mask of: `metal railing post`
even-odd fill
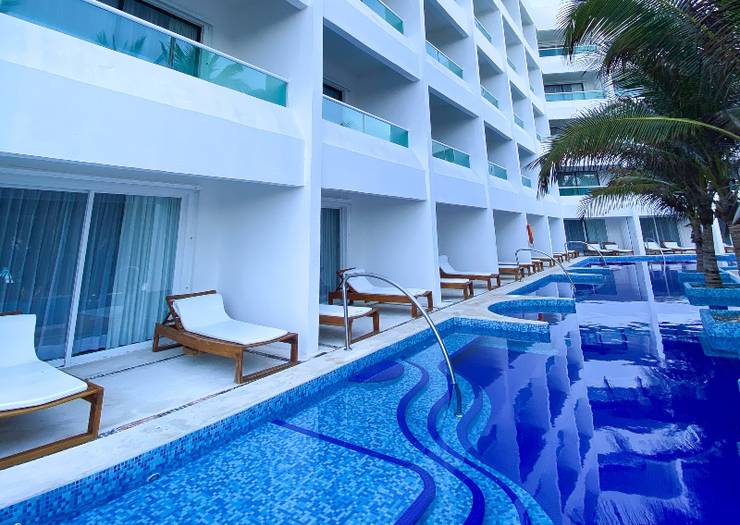
[[[344,318],[345,336],[345,350],[351,350],[349,330],[349,320],[347,294],[347,288],[349,279],[356,277],[367,277],[380,280],[394,287],[407,297],[423,316],[430,328],[443,354],[444,359],[449,375],[451,388],[455,391],[456,405],[455,413],[457,417],[462,417],[462,397],[460,389],[456,379],[456,375],[448,352],[445,344],[435,324],[426,311],[413,295],[400,285],[385,277],[377,274],[366,272],[353,272],[349,270],[342,273],[342,291]]]

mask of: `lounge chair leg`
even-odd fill
[[[103,400],[103,396],[104,392],[102,388],[100,388],[87,400],[90,404],[90,408],[88,426],[88,434],[94,437],[98,437],[102,412]]]
[[[500,274],[497,274],[496,277],[497,287],[500,287],[501,285],[501,279]]]
[[[289,343],[291,348],[290,349],[290,363],[298,363],[298,334],[294,334],[296,335],[291,339]]]
[[[417,308],[415,304],[412,303],[411,308],[411,314],[413,318],[419,317],[420,315]]]
[[[433,297],[431,292],[429,292],[426,297],[427,297],[427,310],[428,312],[432,312],[433,310]]]
[[[373,312],[372,318],[373,328],[373,334],[376,334],[380,332],[380,312],[376,310],[377,311]]]
[[[154,353],[159,351],[159,345],[160,335],[159,326],[156,326],[155,329],[152,345],[152,349]]]
[[[245,352],[241,351],[238,356],[235,356],[235,383],[240,384],[244,382],[243,372],[244,358],[244,353]]]

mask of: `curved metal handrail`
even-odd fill
[[[515,257],[517,265],[519,264],[519,252],[524,251],[535,252],[544,255],[549,259],[557,264],[563,272],[568,279],[572,288],[575,297],[576,288],[575,284],[572,278],[563,265],[556,259],[552,255],[545,252],[541,250],[532,248],[520,248],[515,251]]]
[[[650,238],[647,239],[643,238],[643,244],[646,251],[647,253],[647,248],[645,245],[649,242],[655,242],[659,249],[660,249],[659,252],[662,258],[664,268],[668,267],[667,266],[667,260],[665,256],[664,250],[660,247],[660,243],[654,239]]]
[[[583,244],[588,250],[592,250],[589,244],[594,244],[583,241],[574,240],[570,240],[565,242],[564,246],[567,254],[569,245],[574,243],[579,244]],[[605,258],[603,254],[598,247],[596,250],[604,266],[608,266],[607,265]]]
[[[455,415],[462,418],[462,397],[460,389],[456,379],[456,375],[448,352],[441,336],[436,326],[426,311],[412,294],[395,282],[383,276],[374,273],[364,272],[354,272],[347,270],[342,273],[342,279],[341,283],[343,307],[345,334],[345,350],[350,350],[349,317],[349,313],[347,295],[347,287],[349,279],[356,277],[367,277],[380,280],[396,288],[411,301],[426,320],[442,352],[449,373],[451,388],[455,391],[456,405]]]

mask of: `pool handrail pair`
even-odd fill
[[[560,261],[559,261],[551,254],[549,254],[541,250],[533,248],[520,248],[515,251],[515,258],[517,266],[519,266],[519,252],[526,251],[538,253],[543,255],[553,262],[558,265],[568,279],[569,282],[574,293],[575,294],[576,289],[575,284],[572,278]],[[566,249],[567,252],[567,246]]]
[[[366,277],[380,280],[396,288],[410,300],[416,307],[428,324],[443,354],[444,360],[449,373],[450,381],[450,385],[455,394],[456,401],[455,414],[458,417],[462,417],[462,398],[460,389],[456,379],[456,375],[448,352],[445,344],[435,324],[424,308],[420,304],[415,297],[404,288],[393,281],[385,277],[374,273],[358,271],[347,270],[341,273],[341,283],[343,310],[345,333],[345,351],[351,350],[349,328],[349,319],[348,296],[347,290],[349,278],[357,277]]]

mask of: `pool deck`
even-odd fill
[[[68,368],[69,373],[95,381],[106,388],[100,439],[30,462],[0,471],[0,509],[98,472],[244,410],[274,396],[370,354],[428,328],[423,318],[410,319],[408,307],[380,306],[384,331],[373,337],[354,344],[352,351],[343,351],[343,328],[321,328],[319,346],[311,352],[309,359],[292,368],[251,383],[240,385],[233,384],[233,363],[229,360],[207,355],[189,356],[176,349],[156,354],[149,351],[137,351]],[[41,435],[47,442],[58,435],[67,435],[85,426],[87,405],[81,401],[50,410],[15,418],[13,424],[0,428],[0,442],[3,455],[23,447],[30,448]],[[513,298],[508,295],[521,287],[559,270],[556,266],[529,277],[520,282],[505,281],[502,287],[492,291],[476,289],[477,295],[467,301],[455,301],[455,295],[445,295],[443,305],[431,315],[436,323],[454,317],[505,321],[527,325],[541,325],[546,323],[513,319],[489,312],[488,305]],[[246,361],[252,367],[261,368],[288,356],[286,350],[277,347],[261,353]],[[357,333],[366,328],[358,322]]]

